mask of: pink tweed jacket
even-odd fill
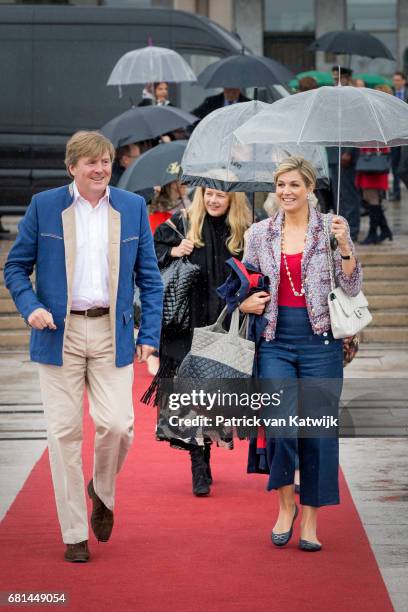
[[[310,205],[310,214],[305,246],[302,258],[302,277],[308,314],[312,329],[317,335],[330,330],[330,321],[328,304],[327,300],[330,289],[330,281],[323,221],[323,214]],[[273,218],[267,219],[253,225],[248,232],[246,253],[244,258],[245,262],[258,268],[261,273],[269,276],[271,298],[266,307],[264,314],[268,321],[263,336],[268,340],[274,340],[278,313],[278,289],[280,281],[281,243],[281,230],[283,218],[283,211],[278,211]],[[361,264],[357,261],[356,267],[351,276],[347,276],[342,269],[342,263],[339,248],[333,252],[335,271],[335,285],[341,287],[349,296],[356,296],[362,288],[362,271]],[[328,218],[330,227],[333,215],[329,213]],[[354,248],[350,238],[350,247],[354,254]]]

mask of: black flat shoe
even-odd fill
[[[316,552],[321,550],[322,549],[322,545],[302,539],[300,537],[299,544],[299,549],[303,551],[310,552]]]
[[[275,534],[272,530],[271,536],[271,540],[274,545],[279,546],[283,546],[288,543],[292,536],[294,523],[298,515],[298,508],[295,504],[295,511],[290,530],[286,532],[279,534]]]

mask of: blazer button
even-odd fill
[[[323,336],[326,337],[328,335],[327,332],[323,332]]]
[[[324,343],[326,345],[330,344],[329,343],[329,340],[325,340]]]

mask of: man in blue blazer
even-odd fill
[[[162,313],[162,287],[144,200],[135,194],[109,187],[114,150],[110,141],[97,132],[77,132],[67,143],[65,164],[74,182],[70,185],[36,194],[20,224],[17,239],[10,252],[4,271],[5,281],[19,311],[32,329],[30,344],[31,359],[39,363],[40,384],[47,425],[49,452],[56,502],[63,540],[66,545],[64,559],[73,562],[86,562],[89,558],[87,509],[81,460],[83,395],[86,388],[96,432],[93,476],[87,487],[93,506],[91,525],[97,540],[108,541],[112,530],[116,474],[122,465],[133,438],[133,413],[132,390],[134,353],[133,297],[136,283],[140,290],[142,317],[136,347],[137,361],[143,361],[158,348]],[[35,290],[30,279],[35,267]]]

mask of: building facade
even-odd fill
[[[311,42],[318,36],[332,30],[340,30],[353,27],[372,33],[383,41],[395,56],[395,61],[368,58],[353,56],[352,67],[356,72],[369,72],[390,75],[397,69],[408,71],[408,0],[53,0],[14,0],[20,4],[70,4],[121,7],[145,7],[172,8],[200,14],[209,18],[230,31],[236,32],[247,47],[257,54],[264,54],[284,63],[296,73],[303,70],[314,69],[325,70],[338,61],[343,63],[346,59],[321,52],[311,53],[308,49]],[[11,0],[0,0],[0,4],[12,4]]]

